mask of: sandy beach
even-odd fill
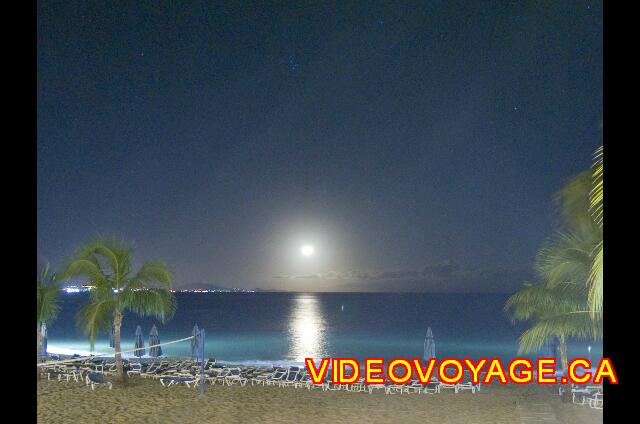
[[[82,384],[42,380],[38,382],[38,422],[67,424],[90,423],[237,423],[254,422],[277,423],[327,423],[344,422],[389,423],[536,423],[594,424],[602,422],[603,412],[571,404],[563,404],[560,399],[552,394],[551,388],[531,385],[523,386],[485,386],[477,394],[444,392],[439,394],[386,395],[382,393],[354,393],[346,391],[329,391],[257,386],[207,386],[205,396],[200,396],[197,389],[190,389],[184,386],[164,388],[157,380],[134,378],[125,383],[114,384],[113,389],[98,388],[94,391]]]

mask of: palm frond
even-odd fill
[[[594,154],[594,164],[592,168],[592,177],[593,179],[592,188],[590,192],[590,205],[589,205],[592,216],[595,222],[602,228],[603,222],[603,146],[600,146]]]
[[[545,283],[538,283],[526,287],[513,294],[507,301],[503,309],[511,315],[513,321],[519,321],[535,319],[540,319],[546,316],[568,313],[585,308],[587,295],[587,291],[585,286],[568,283],[559,284],[555,287],[551,288]]]
[[[149,287],[157,285],[168,290],[170,290],[172,286],[173,276],[166,263],[161,260],[153,260],[145,263],[133,277],[131,278],[129,283],[131,288],[136,288]]]
[[[37,282],[37,325],[41,322],[51,323],[56,318],[59,313],[61,308],[59,302],[60,288],[55,276],[48,277],[49,264],[46,264],[40,274],[40,276]]]
[[[108,261],[110,270],[113,272],[113,277],[116,282],[118,282],[126,280],[130,272],[133,254],[133,250],[130,244],[120,240],[115,237],[111,237],[107,238],[102,238],[97,241],[94,248],[95,250],[95,254],[104,257]]]
[[[559,206],[565,225],[572,231],[590,233],[596,226],[595,222],[589,212],[590,200],[590,193],[592,189],[592,174],[589,169],[573,177],[554,197],[556,202]]]
[[[93,351],[97,334],[101,331],[108,330],[110,326],[115,304],[114,299],[108,299],[95,302],[91,302],[80,309],[76,316],[77,325],[81,328],[84,334],[89,336],[91,350]]]
[[[589,291],[589,305],[595,314],[601,314],[603,305],[603,242],[602,238],[594,249],[595,253],[588,279]],[[603,146],[599,146],[594,155],[594,164],[592,168],[593,172],[593,187],[590,193],[590,210],[594,220],[602,231],[603,224]]]
[[[135,313],[140,316],[153,316],[160,320],[164,323],[172,317],[176,308],[175,298],[171,292],[165,289],[153,288],[145,289],[127,290],[122,293],[122,303],[123,307]]]
[[[71,258],[68,262],[62,274],[62,278],[67,279],[78,277],[87,277],[93,285],[100,286],[108,285],[107,277],[104,273],[95,257],[89,254],[85,256],[78,255]]]
[[[584,310],[545,317],[537,322],[529,329],[524,332],[519,340],[519,354],[528,353],[532,353],[540,350],[544,345],[549,337],[558,337],[562,336],[588,340],[602,340],[602,321],[600,317],[592,318],[590,311]]]
[[[596,247],[596,254],[592,264],[589,276],[588,283],[589,288],[588,301],[590,309],[594,311],[594,314],[601,314],[603,305],[603,240]]]
[[[569,282],[586,285],[591,265],[593,248],[597,242],[597,238],[593,235],[588,235],[581,233],[564,232],[559,234],[549,243],[541,248],[537,256],[535,265],[538,272],[548,283],[552,287],[560,283]]]

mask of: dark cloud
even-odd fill
[[[463,269],[460,265],[449,262],[428,265],[419,270],[397,270],[363,271],[356,270],[344,271],[333,271],[322,274],[300,275],[279,275],[271,278],[276,279],[301,280],[313,280],[329,284],[332,290],[338,290],[357,291],[366,289],[376,291],[457,292],[496,292],[505,293],[512,292],[524,283],[534,278],[533,272],[525,269],[491,268]]]
[[[457,265],[449,262],[445,263],[432,265],[428,265],[424,267],[421,273],[424,276],[447,277],[458,271],[459,271],[460,267]]]

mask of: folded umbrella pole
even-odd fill
[[[135,336],[135,346],[134,355],[137,357],[141,357],[145,355],[144,341],[143,339],[142,330],[140,326],[138,325],[136,329]]]
[[[162,356],[162,350],[161,346],[155,346],[160,344],[160,341],[156,325],[153,325],[149,334],[149,357],[157,357]]]
[[[428,327],[424,343],[424,357],[425,361],[429,361],[432,358],[436,358],[435,347],[435,342],[433,336],[432,331],[430,327]]]

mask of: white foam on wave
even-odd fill
[[[106,358],[113,358],[113,348],[110,347],[107,342],[97,342],[94,351],[89,351],[87,342],[77,342],[73,341],[69,342],[60,341],[56,341],[47,345],[47,353],[68,356],[78,355],[82,357],[92,356]],[[234,360],[227,361],[222,358],[216,358],[216,362],[222,365],[231,366],[258,367],[256,368],[275,367],[283,367],[294,366],[305,367],[304,361],[287,360],[283,359],[279,360],[248,359]],[[171,348],[165,350],[164,358],[186,359],[190,359],[190,354],[174,354]],[[123,354],[122,357],[126,359],[156,359],[149,356],[147,347],[144,357],[139,358],[134,356],[132,352]],[[209,352],[207,357],[216,357]],[[320,361],[316,361],[316,366],[319,362]]]
[[[246,360],[226,361],[222,359],[216,359],[217,363],[228,366],[242,366],[262,368],[269,367],[281,367],[296,366],[303,367],[305,366],[304,362],[297,361],[283,360],[252,360],[248,359]]]
[[[92,351],[81,348],[74,346],[63,346],[55,344],[47,344],[47,354],[64,355],[69,356],[78,355],[83,357],[87,356],[104,357],[113,357],[114,353],[112,352],[106,353],[98,351]],[[121,356],[126,359],[137,359],[137,357],[131,353],[125,353]],[[142,356],[142,359],[151,358],[148,354]]]
[[[94,352],[73,348],[68,348],[52,345],[47,345],[47,354],[67,355],[71,356],[73,355],[88,356],[92,355],[97,356],[105,356],[106,354],[98,352]]]

